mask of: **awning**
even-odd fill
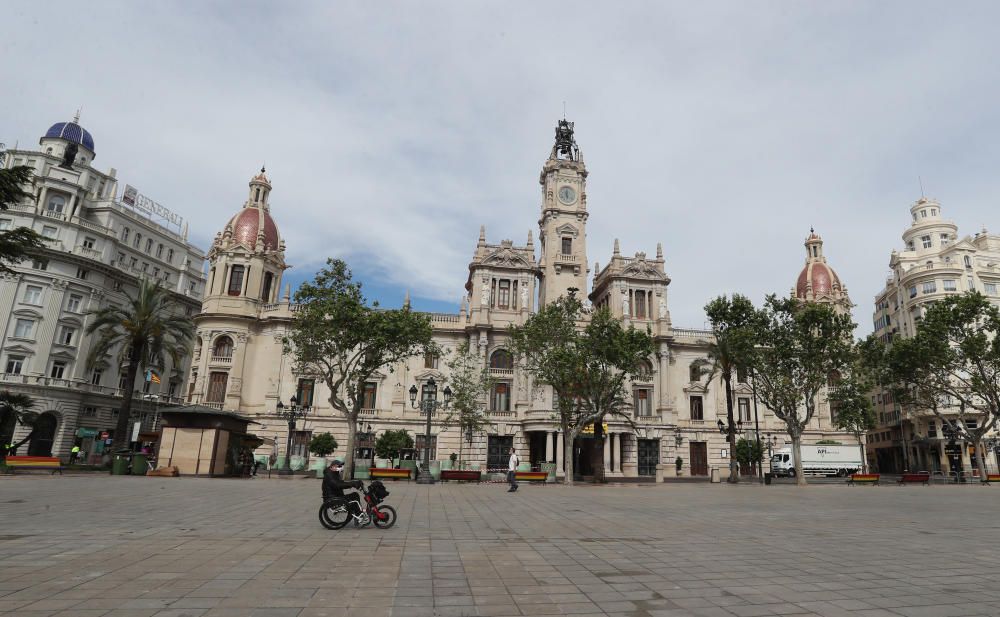
[[[81,427],[76,432],[76,437],[85,438],[89,438],[96,437],[99,431],[97,429]]]

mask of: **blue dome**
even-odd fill
[[[60,138],[77,143],[88,149],[92,152],[96,152],[93,139],[90,133],[74,122],[61,122],[53,125],[49,128],[44,137],[47,138]]]

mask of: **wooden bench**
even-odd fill
[[[8,456],[4,462],[12,474],[16,469],[33,470],[50,470],[52,474],[59,472],[61,476],[63,467],[59,458],[55,457],[23,456]]]
[[[369,470],[371,480],[380,479],[390,479],[397,480],[402,479],[411,480],[413,470],[407,468],[403,469],[379,468],[371,467]]]
[[[515,478],[517,481],[536,482],[546,482],[548,477],[548,472],[540,471],[515,471]]]
[[[901,475],[898,481],[898,484],[916,483],[922,483],[929,486],[930,477],[931,477],[929,472],[921,472],[917,473],[905,473]]]
[[[1000,483],[1000,474],[987,474],[985,478],[980,481],[984,484]]]
[[[474,470],[441,470],[440,475],[441,481],[448,481],[452,480],[461,481],[470,481],[481,482],[482,471]]]
[[[847,481],[848,485],[861,484],[867,484],[878,485],[880,480],[880,474],[852,474]]]

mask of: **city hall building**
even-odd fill
[[[435,340],[447,355],[464,348],[475,350],[496,381],[484,404],[491,424],[478,434],[461,435],[456,428],[435,424],[429,445],[424,443],[425,416],[411,405],[408,392],[414,385],[419,391],[431,379],[447,382],[446,357],[415,357],[379,372],[366,386],[359,430],[375,435],[387,429],[404,429],[412,434],[419,450],[430,446],[432,459],[445,459],[462,445],[468,459],[488,468],[506,468],[506,453],[511,445],[530,463],[556,462],[559,475],[563,474],[563,436],[553,414],[553,392],[516,366],[507,344],[511,326],[522,324],[541,306],[575,289],[629,324],[652,332],[656,350],[646,360],[646,369],[631,383],[633,427],[621,419],[608,417],[604,454],[609,477],[655,476],[657,463],[673,471],[675,458],[682,459],[682,475],[705,476],[713,466],[728,474],[728,446],[716,423],[727,415],[721,378],[708,382],[697,366],[707,355],[711,332],[673,326],[667,297],[670,283],[662,248],[625,256],[616,240],[604,265],[588,260],[587,225],[590,208],[587,191],[588,171],[574,137],[573,124],[561,121],[556,131],[556,142],[540,169],[538,240],[530,232],[523,245],[507,239],[491,243],[482,227],[472,249],[463,301],[457,313],[431,314]],[[296,373],[281,347],[296,310],[287,287],[281,292],[286,248],[276,221],[283,212],[271,209],[272,184],[263,170],[250,180],[247,200],[216,236],[208,252],[209,269],[189,378],[188,402],[237,412],[260,423],[254,432],[271,440],[256,453],[286,456],[287,423],[275,414],[279,402],[289,406],[291,397],[312,409],[292,434],[292,461],[305,460],[311,435],[330,431],[344,448],[347,430],[344,417],[330,406],[324,384]],[[792,290],[802,300],[829,302],[845,311],[851,306],[847,291],[823,254],[821,238],[813,233],[806,239],[806,263]],[[784,446],[784,424],[754,401],[748,384],[738,383],[735,389],[735,414],[745,430],[752,429],[757,411],[763,440],[772,435],[771,446]],[[829,404],[822,399],[803,439],[807,443],[828,438],[851,444],[854,438],[833,428]],[[590,474],[588,458],[579,456],[588,438],[582,435],[574,446],[578,474]]]
[[[40,414],[32,430],[22,425],[0,427],[0,438],[17,443],[32,435],[17,454],[66,457],[76,441],[92,462],[100,462],[105,441],[112,437],[125,388],[137,389],[132,411],[143,421],[139,431],[154,433],[160,407],[182,403],[189,361],[157,370],[159,383],[144,380],[141,372],[135,384],[125,384],[126,365],[120,363],[118,350],[89,367],[86,361],[94,338],[84,332],[92,319],[88,312],[114,305],[122,306],[136,294],[140,278],[156,279],[170,292],[182,311],[192,316],[200,311],[204,282],[204,252],[190,243],[178,217],[134,191],[120,187],[115,168],[104,172],[93,166],[96,152],[94,137],[75,120],[56,123],[40,138],[38,149],[16,148],[2,153],[1,167],[28,166],[33,170],[33,182],[23,189],[32,196],[0,213],[0,230],[29,227],[46,239],[46,249],[0,276],[0,316],[4,314],[0,382],[2,389],[29,395],[35,401],[34,410]]]

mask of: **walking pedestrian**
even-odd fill
[[[510,450],[510,455],[508,469],[508,481],[510,485],[508,492],[515,492],[518,488],[516,477],[516,471],[519,463],[519,459],[516,453],[515,448],[511,447]]]

